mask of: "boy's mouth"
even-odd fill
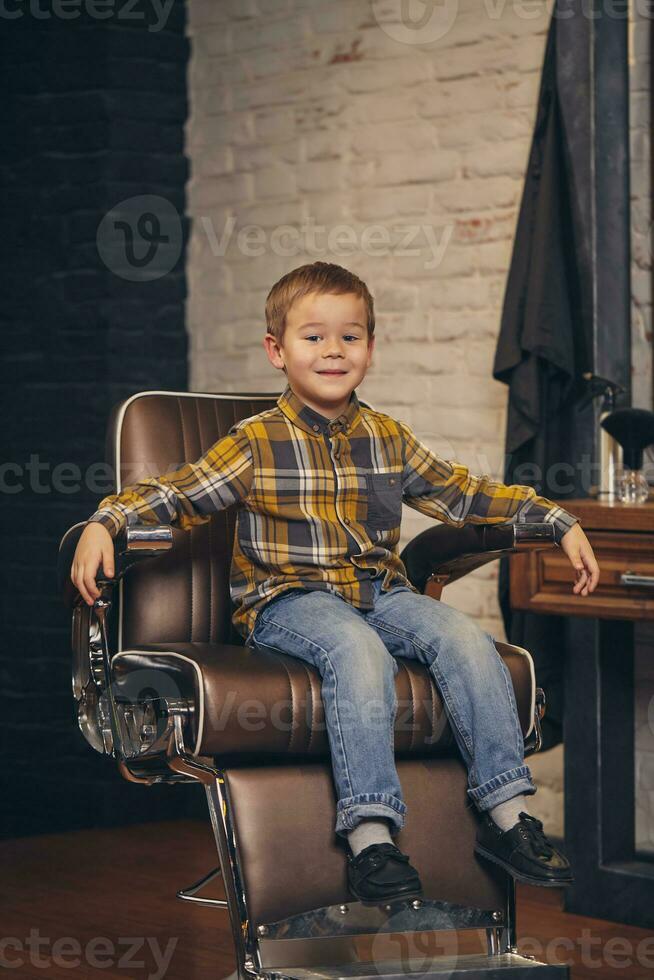
[[[342,375],[348,372],[342,370],[325,370],[317,372],[322,375]]]

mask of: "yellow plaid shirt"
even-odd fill
[[[272,598],[292,588],[331,591],[361,610],[373,608],[371,577],[384,574],[383,589],[400,582],[413,588],[398,553],[402,503],[453,526],[521,521],[548,521],[554,524],[557,544],[577,519],[529,486],[507,485],[471,473],[463,464],[443,459],[419,441],[407,425],[360,402],[353,391],[347,411],[332,421],[303,404],[288,385],[273,408],[237,423],[198,460],[159,477],[145,479],[103,499],[89,520],[102,523],[113,537],[126,523],[176,523],[184,529],[209,521],[212,514],[235,504],[238,508],[230,581],[234,627],[248,642],[259,610]]]

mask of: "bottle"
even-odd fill
[[[615,398],[617,393],[625,391],[622,386],[605,378],[595,375],[590,372],[585,372],[582,377],[590,383],[590,391],[579,405],[581,409],[598,396],[602,396],[599,418],[600,429],[599,434],[599,486],[595,488],[595,493],[600,500],[609,502],[618,499],[617,481],[623,465],[622,452],[622,447],[602,424],[603,420],[615,411]]]

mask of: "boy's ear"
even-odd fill
[[[268,333],[264,338],[264,346],[269,360],[274,367],[280,370],[284,370],[283,349],[274,336]]]
[[[366,367],[370,367],[371,362],[374,349],[375,341],[375,334],[369,338],[368,347],[367,363]]]

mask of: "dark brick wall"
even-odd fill
[[[59,539],[70,525],[89,516],[107,489],[88,484],[88,467],[103,460],[106,419],[113,403],[143,388],[187,388],[187,343],[184,321],[185,278],[184,265],[185,223],[175,231],[176,262],[167,273],[134,282],[130,264],[113,253],[107,266],[99,251],[97,235],[102,218],[120,201],[142,195],[156,195],[170,202],[172,212],[183,216],[187,173],[183,127],[187,112],[186,73],[188,56],[184,3],[176,0],[164,24],[155,29],[150,3],[131,9],[149,19],[122,19],[120,1],[104,22],[89,16],[80,0],[79,17],[65,21],[41,0],[39,18],[29,14],[27,4],[4,5],[24,12],[17,19],[0,18],[1,124],[0,157],[1,269],[0,335],[2,339],[3,459],[0,518],[3,545],[0,674],[3,709],[1,760],[4,837],[87,826],[163,818],[196,812],[200,801],[195,787],[139,787],[118,777],[113,762],[94,753],[78,733],[70,684],[70,624],[57,593],[55,570]],[[63,483],[56,465],[66,462],[80,469]],[[30,458],[42,466],[39,473],[24,469]]]

